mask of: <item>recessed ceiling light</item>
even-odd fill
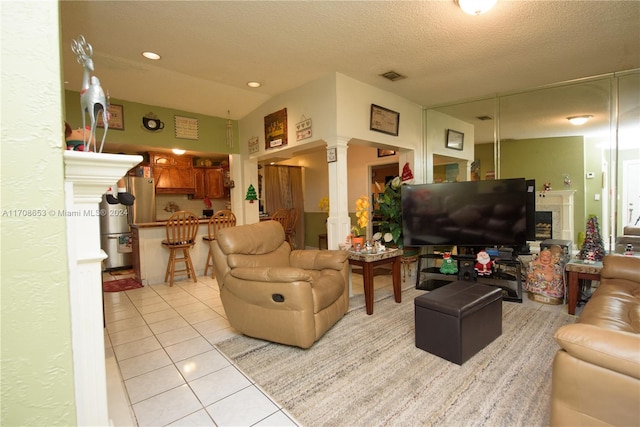
[[[485,13],[489,10],[496,4],[497,0],[455,0],[461,9],[466,13],[472,15],[479,15]]]
[[[183,155],[186,151],[183,149],[173,148],[172,151],[174,154],[179,155]]]
[[[145,58],[153,60],[158,60],[162,57],[158,54],[153,52],[147,51],[143,52],[142,53],[142,54]]]
[[[252,88],[257,88],[261,86],[261,83],[254,81],[250,81],[252,82],[248,82],[247,85],[248,86]]]
[[[594,116],[591,115],[580,115],[582,116],[577,116],[567,117],[567,121],[568,119],[571,124],[578,126],[584,124]]]

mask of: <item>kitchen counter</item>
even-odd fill
[[[132,223],[131,228],[145,228],[158,227],[162,227],[164,228],[166,226],[167,220],[160,220],[155,222],[143,223],[133,224]],[[199,223],[202,224],[206,224],[210,221],[208,217],[201,217],[203,218],[199,218]]]
[[[166,221],[159,221],[151,223],[144,223],[132,225],[133,245],[134,256],[134,270],[144,286],[163,283],[169,257],[169,250],[162,246],[162,241],[166,239]],[[195,245],[190,250],[190,254],[197,276],[203,276],[209,249],[208,243],[203,241],[203,237],[208,235],[208,218],[200,219]],[[177,280],[183,280],[187,276],[179,276]]]

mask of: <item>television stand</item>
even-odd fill
[[[503,301],[523,303],[522,280],[522,264],[519,259],[515,259],[505,260],[497,258],[492,260],[494,264],[494,273],[490,276],[482,276],[478,277],[468,274],[468,271],[462,271],[469,268],[469,262],[476,262],[467,255],[460,255],[452,256],[458,264],[458,274],[441,274],[439,268],[434,265],[429,265],[430,260],[442,259],[442,254],[422,254],[418,256],[416,280],[416,289],[431,291],[455,281],[464,280],[502,288]]]
[[[495,267],[493,275],[488,277],[478,277],[477,282],[480,283],[502,288],[503,300],[505,301],[523,303],[522,292],[522,264],[519,259],[504,260],[496,259],[493,262]],[[510,269],[515,269],[514,275],[504,270],[506,269]]]

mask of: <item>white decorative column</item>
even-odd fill
[[[101,262],[107,256],[100,246],[99,204],[103,194],[119,180],[131,168],[142,161],[142,156],[136,156],[73,151],[64,151],[65,169],[65,212],[59,214],[66,215],[68,261],[69,265],[69,286],[77,424],[85,426],[109,426],[105,362],[101,268]]]
[[[328,249],[338,249],[338,245],[345,242],[347,236],[351,230],[351,222],[348,210],[348,178],[347,159],[348,139],[338,137],[335,144],[328,144],[328,148],[336,148],[336,161],[328,163],[329,192],[330,206],[329,216],[327,221]]]

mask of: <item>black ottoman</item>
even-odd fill
[[[467,281],[457,281],[415,298],[415,339],[416,347],[460,365],[469,359],[500,335],[502,331],[502,293],[500,288],[485,285]]]

